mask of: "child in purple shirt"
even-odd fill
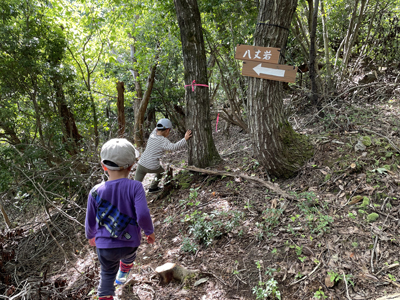
[[[111,300],[115,294],[114,280],[117,284],[124,284],[135,259],[137,249],[141,241],[141,229],[146,234],[148,243],[152,244],[155,240],[154,230],[143,187],[141,183],[127,178],[136,159],[134,146],[125,139],[110,139],[103,145],[100,156],[103,169],[108,172],[109,177],[107,182],[100,183],[93,188],[88,197],[87,210],[85,224],[86,236],[89,240],[90,245],[97,247],[97,253],[101,266],[100,281],[98,289],[99,300]]]

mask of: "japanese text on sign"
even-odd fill
[[[239,60],[244,60],[257,61],[267,63],[278,63],[280,55],[280,48],[263,47],[246,45],[239,45],[236,47],[235,58]]]
[[[268,61],[270,60],[272,56],[271,51],[266,50],[265,52],[264,50],[263,56],[262,58],[259,56],[261,52],[261,50],[259,50],[255,51],[254,55],[252,58],[250,48],[248,51],[247,49],[243,56],[243,60],[244,58],[245,60],[247,55],[248,59],[261,59]]]

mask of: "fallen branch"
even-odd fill
[[[299,280],[291,283],[291,284],[288,285],[291,286],[295,284],[304,280],[309,277],[318,269],[321,264],[321,261],[314,269],[314,270],[310,272],[310,273],[303,277]]]
[[[206,275],[210,275],[214,277],[223,283],[224,285],[229,286],[229,285],[220,278],[214,274],[210,272],[201,272],[201,273]]]
[[[3,218],[7,227],[7,229],[12,229],[13,227],[12,223],[11,223],[5,210],[2,204],[0,202],[0,210],[3,216]]]
[[[373,248],[371,254],[371,270],[372,272],[370,273],[374,273],[374,267],[373,263],[374,253],[375,253],[378,239],[378,235],[376,235],[376,236]]]
[[[400,284],[397,283],[386,276],[384,278],[385,281],[390,283],[396,286],[396,287],[400,287]]]
[[[386,270],[399,266],[399,265],[398,261],[397,263],[395,263],[391,265],[385,266],[379,271],[374,275],[379,275],[382,271]]]
[[[384,138],[388,141],[392,148],[399,153],[400,153],[400,149],[396,147],[396,146],[393,142],[393,141],[388,138],[388,137],[374,131],[368,129],[362,128],[359,130],[375,134]]]
[[[224,176],[236,177],[240,177],[247,180],[254,181],[255,181],[261,184],[271,190],[277,193],[278,195],[291,200],[296,200],[294,196],[289,195],[289,194],[273,184],[269,182],[263,180],[257,177],[249,176],[242,174],[232,173],[221,171],[217,171],[206,169],[198,168],[193,166],[189,166],[185,169],[192,171],[209,174],[211,175]]]
[[[387,295],[376,299],[377,300],[400,300],[400,293],[396,293],[396,294]]]
[[[349,293],[347,281],[346,276],[344,272],[345,271],[342,271],[344,283],[345,283],[346,291],[346,293],[348,300],[352,300],[349,295]]]

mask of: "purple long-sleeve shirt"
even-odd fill
[[[96,220],[96,215],[98,204],[93,196],[89,194],[88,199],[85,226],[86,236],[89,240],[95,237],[97,248],[110,248],[133,247],[139,247],[141,240],[141,228],[147,236],[153,234],[154,230],[142,183],[134,180],[124,178],[113,180],[98,185],[97,193],[101,199],[107,200],[116,207],[122,213],[136,220],[138,226],[129,224],[125,231],[132,237],[128,240],[123,236],[116,238],[110,237],[110,234],[104,226],[99,226]]]

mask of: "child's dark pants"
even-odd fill
[[[110,295],[115,296],[115,291],[114,282],[116,278],[118,272],[120,261],[121,261],[125,264],[131,264],[135,261],[136,255],[137,247],[126,247],[122,248],[97,249],[97,252],[101,267],[100,280],[98,290],[98,297]]]

